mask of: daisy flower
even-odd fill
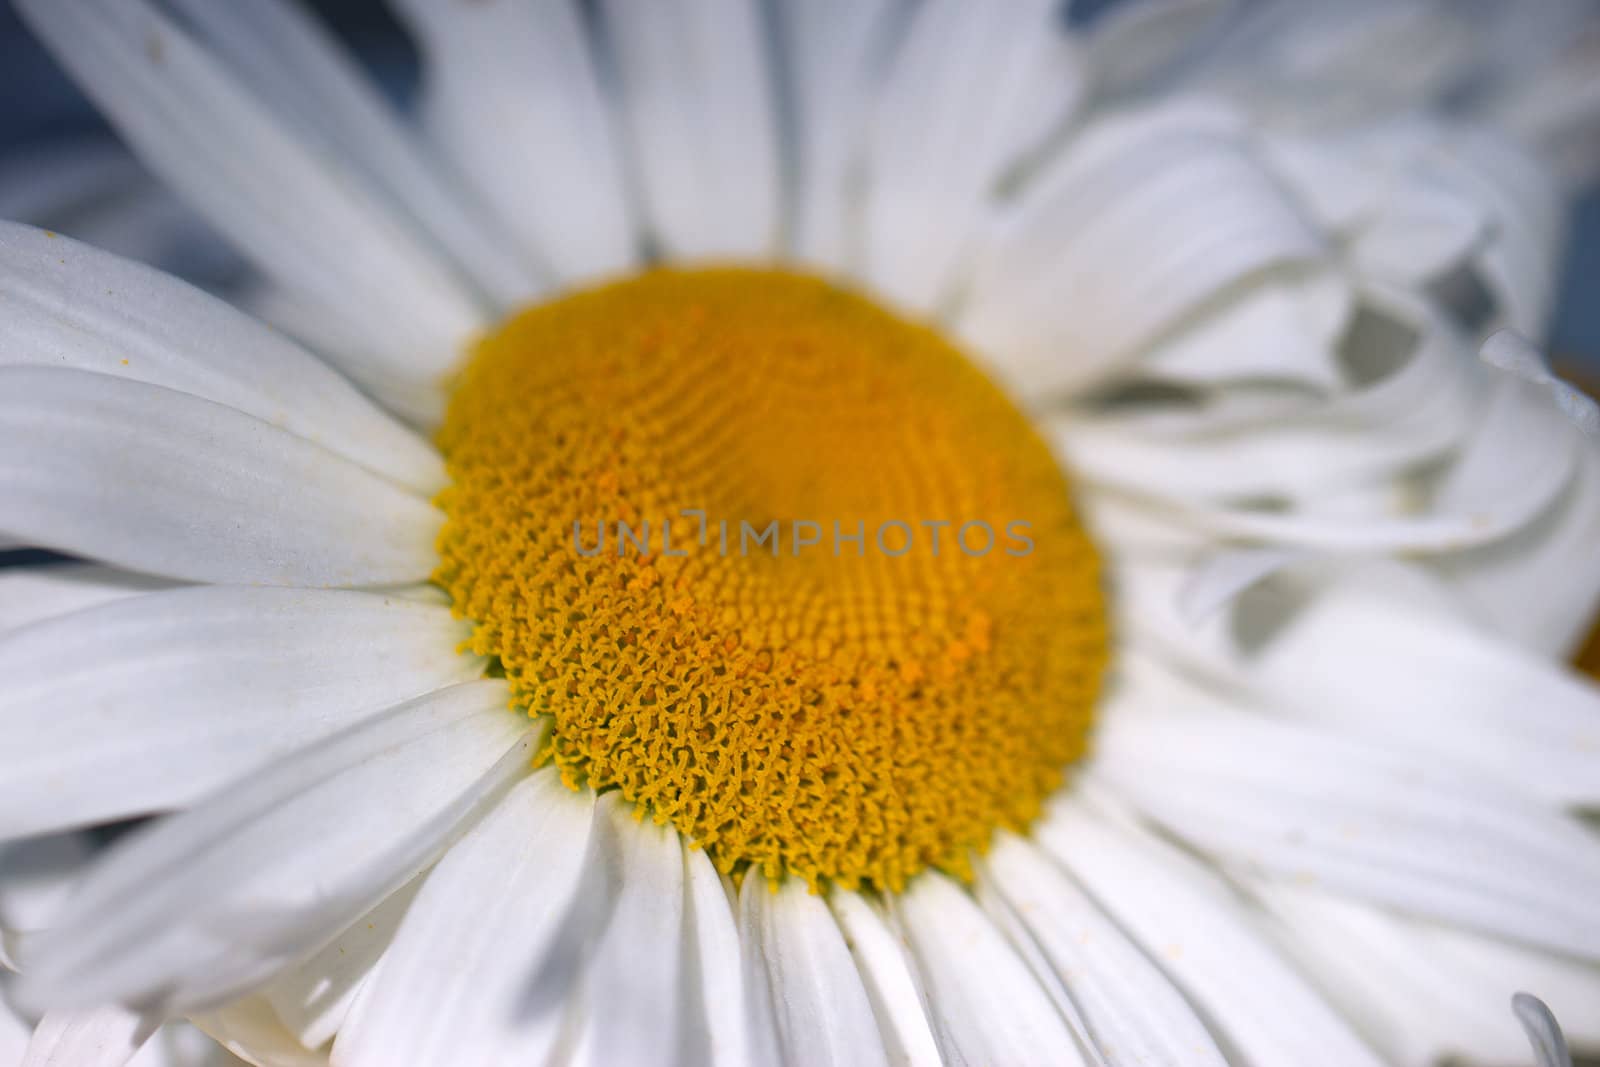
[[[25,225],[0,227],[0,530],[86,561],[0,575],[0,838],[41,837],[155,813],[96,860],[46,927],[17,942],[22,1004],[112,1027],[184,1015],[256,1065],[1138,1065],[1295,1067],[1529,1062],[1507,1001],[1520,988],[1546,999],[1581,1048],[1600,1044],[1600,842],[1581,814],[1600,801],[1600,691],[1567,665],[1600,600],[1600,464],[1594,407],[1548,372],[1536,349],[1551,305],[1567,187],[1592,172],[1596,89],[1587,5],[1368,4],[1326,13],[1260,3],[1222,34],[1213,3],[1129,3],[1077,22],[1045,0],[396,1],[425,64],[420,127],[396,118],[314,20],[287,2],[20,0],[19,10],[145,161],[273,281],[243,311],[150,269]],[[1560,1061],[1546,1014],[1519,1000],[1548,1064]]]

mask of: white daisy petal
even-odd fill
[[[1239,669],[1284,713],[1387,746],[1399,746],[1430,758],[1447,757],[1528,794],[1559,804],[1600,804],[1592,754],[1600,747],[1600,688],[1556,664],[1517,649],[1446,613],[1409,601],[1394,585],[1356,585],[1354,577],[1340,580],[1290,608],[1283,625],[1250,649]],[[1260,589],[1251,598],[1272,612],[1273,590]]]
[[[1485,997],[1472,976],[1463,976],[1446,955],[1435,951],[1403,919],[1366,906],[1301,887],[1263,883],[1250,888],[1283,925],[1286,944],[1390,1062],[1407,1067],[1424,1067],[1454,1057],[1483,1062],[1518,1063],[1524,1043],[1512,1018],[1496,1010],[1515,986],[1511,983]]]
[[[425,876],[419,876],[353,923],[311,958],[280,973],[261,994],[297,1040],[308,1049],[320,1048],[332,1039],[343,1025],[356,998],[394,936]]]
[[[1326,572],[1361,575],[1362,582],[1392,581],[1396,598],[1411,600],[1427,611],[1461,612],[1461,603],[1436,581],[1412,566],[1389,560],[1348,560],[1295,549],[1260,548],[1216,549],[1193,535],[1121,547],[1112,557],[1107,581],[1117,592],[1108,607],[1127,640],[1129,654],[1152,657],[1228,687],[1237,685],[1248,660],[1281,631],[1298,606],[1334,580],[1316,577]],[[1145,527],[1128,521],[1135,509],[1111,508],[1111,527],[1145,537]],[[1225,598],[1210,615],[1197,612],[1211,593]],[[1160,514],[1139,516],[1150,526],[1160,529]]]
[[[917,980],[899,936],[866,898],[853,892],[836,889],[829,894],[829,904],[845,938],[872,1003],[890,1064],[896,1067],[936,1067],[943,1063]]]
[[[780,222],[780,183],[777,117],[762,5],[752,0],[702,0],[674,5],[616,0],[601,0],[605,32],[615,55],[622,96],[623,114],[651,235],[674,258],[736,257],[763,258],[776,253]]]
[[[579,281],[622,271],[636,259],[632,213],[619,149],[578,5],[569,0],[534,0],[468,5],[442,0],[395,0],[419,39],[425,68],[423,114],[427,132],[504,223],[526,256],[544,263],[563,281]]]
[[[976,229],[1003,170],[1017,158],[1015,112],[1039,106],[1034,72],[1064,46],[1059,7],[1053,0],[1024,0],[1003,4],[975,4],[962,0],[930,0],[917,6],[876,105],[865,165],[867,192],[862,222],[865,245],[863,275],[896,303],[925,312],[949,295],[964,253],[970,252]],[[1059,112],[1064,115],[1078,86],[1068,77],[1048,87],[1060,99]]]
[[[22,968],[20,961],[32,951],[32,942],[37,936],[37,931],[32,931],[0,926],[0,969],[8,971],[18,971]]]
[[[752,1061],[744,1001],[738,933],[727,887],[703,850],[682,845],[685,870],[685,920],[688,932],[685,950],[688,956],[685,981],[691,993],[691,1011],[685,1022],[688,1054],[692,1062],[700,1062],[712,1067],[747,1067]]]
[[[16,364],[78,369],[158,385],[233,408],[284,429],[428,496],[445,482],[442,462],[431,447],[395,422],[313,356],[214,297],[158,271],[32,227],[0,222],[0,366]]]
[[[517,305],[541,288],[540,276],[528,260],[518,259],[498,236],[490,218],[449,177],[402,124],[352,58],[303,8],[290,0],[274,0],[246,5],[220,5],[199,0],[175,0],[175,5],[233,73],[300,130],[317,130],[325,146],[337,145],[341,157],[392,198],[459,271],[504,308]]]
[[[1057,800],[1033,836],[1086,888],[1104,910],[1168,973],[1215,1028],[1220,1040],[1250,1063],[1340,1067],[1381,1067],[1381,1061],[1267,941],[1241,902],[1210,872],[1126,820],[1086,807],[1079,799]]]
[[[746,987],[754,1034],[760,1036],[769,1025],[777,1037],[776,1067],[889,1067],[881,1033],[868,995],[841,933],[821,896],[811,893],[804,882],[791,878],[774,890],[758,872],[745,877],[740,893],[740,929],[745,958]]]
[[[1393,554],[1403,552],[1449,553],[1470,550],[1505,538],[1528,526],[1561,501],[1573,483],[1585,443],[1574,425],[1558,416],[1553,399],[1529,383],[1502,378],[1491,383],[1489,406],[1478,413],[1472,432],[1463,439],[1464,452],[1450,468],[1423,510],[1407,514],[1394,507],[1388,514],[1348,516],[1307,510],[1280,514],[1236,508],[1199,506],[1186,509],[1189,519],[1215,536],[1281,543],[1333,552]]]
[[[118,1000],[156,1005],[172,1013],[205,1009],[259,986],[282,968],[315,952],[437,857],[455,833],[520,772],[537,741],[526,720],[505,710],[508,694],[503,682],[481,682],[452,687],[378,715],[263,769],[213,796],[202,806],[167,818],[120,844],[93,870],[29,960],[21,989],[29,1001],[72,1006]]]
[[[1245,23],[1219,53],[1209,81],[1228,87],[1263,115],[1289,123],[1335,127],[1379,115],[1418,107],[1449,87],[1473,58],[1474,36],[1465,17],[1454,17],[1455,5],[1428,0],[1396,6],[1372,0],[1351,0],[1337,8],[1306,8],[1291,2],[1269,2],[1249,6]]]
[[[1504,640],[1523,646],[1538,655],[1566,657],[1587,632],[1600,588],[1600,561],[1587,549],[1600,541],[1600,452],[1581,449],[1569,488],[1553,506],[1528,526],[1499,541],[1468,552],[1442,557],[1433,562],[1437,569],[1480,613]]]
[[[1185,522],[1214,537],[1256,540],[1327,552],[1392,554],[1397,552],[1466,553],[1505,539],[1533,525],[1582,490],[1575,483],[1596,453],[1587,435],[1600,424],[1600,409],[1548,373],[1537,353],[1522,340],[1486,344],[1482,352],[1486,378],[1468,367],[1450,367],[1454,342],[1420,345],[1402,368],[1365,393],[1349,413],[1362,421],[1376,417],[1383,430],[1358,436],[1362,444],[1330,468],[1344,479],[1364,466],[1370,472],[1420,460],[1451,443],[1455,458],[1425,485],[1373,500],[1377,508],[1341,509],[1330,485],[1300,496],[1299,508],[1277,512],[1236,505],[1206,505],[1175,499]],[[1227,475],[1216,462],[1155,460],[1156,475],[1134,473],[1138,461],[1124,451],[1109,468],[1102,462],[1101,479],[1171,485],[1186,477],[1196,479],[1202,492],[1284,484],[1282,473],[1262,477]],[[1396,420],[1392,412],[1409,396],[1417,410]],[[1550,616],[1571,626],[1572,607]],[[1079,445],[1077,455],[1092,465],[1091,449]],[[1164,501],[1148,487],[1142,491],[1153,504]],[[1470,572],[1472,556],[1463,556],[1462,570]],[[1444,388],[1424,389],[1431,380]]]
[[[1233,6],[1230,0],[1128,0],[1103,8],[1088,28],[1083,52],[1092,63],[1096,89],[1104,96],[1129,92],[1150,79],[1202,37],[1205,26],[1227,13]]]
[[[1104,711],[1093,772],[1178,834],[1228,867],[1314,883],[1411,912],[1557,951],[1600,960],[1600,921],[1590,903],[1600,891],[1600,838],[1573,820],[1492,782],[1326,733],[1268,719],[1172,685],[1147,687]]]
[[[1290,383],[1316,389],[1338,389],[1343,383],[1337,355],[1350,330],[1356,296],[1348,279],[1330,267],[1295,273],[1284,272],[1272,279],[1272,284],[1254,287],[1215,308],[1203,308],[1184,323],[1184,328],[1152,345],[1141,364],[1140,374],[1162,381],[1199,386],[1212,386],[1269,381]]]
[[[1572,1058],[1560,1026],[1550,1009],[1539,999],[1525,992],[1519,992],[1512,999],[1513,1010],[1532,1047],[1540,1067],[1572,1067]]]
[[[1600,404],[1550,372],[1542,352],[1522,335],[1508,329],[1498,331],[1484,341],[1481,352],[1484,362],[1534,387],[1535,393],[1548,393],[1548,400],[1566,421],[1591,438],[1600,437]],[[1540,414],[1548,414],[1547,409],[1540,409]]]
[[[554,769],[545,769],[516,784],[484,819],[457,843],[428,876],[378,968],[363,989],[331,1052],[336,1067],[448,1067],[470,1063],[544,1063],[561,1036],[561,1012],[590,930],[592,906],[584,897],[594,801],[592,792],[567,790]],[[439,975],[468,975],[471,979],[439,985]]]
[[[1191,627],[1198,626],[1267,578],[1313,557],[1309,553],[1293,549],[1264,548],[1225,550],[1203,562],[1188,577],[1174,604],[1182,620]]]
[[[1374,165],[1365,130],[1343,135],[1322,131],[1271,130],[1262,131],[1261,146],[1266,161],[1295,194],[1315,223],[1331,234],[1346,238],[1377,217],[1393,182],[1392,167]]]
[[[18,10],[153,168],[284,286],[336,318],[347,320],[370,344],[352,357],[346,368],[369,384],[386,374],[432,381],[451,367],[461,342],[484,322],[484,311],[416,230],[391,209],[361,175],[328,148],[285,125],[174,22],[144,0],[22,0]]]
[[[1096,1048],[1110,1066],[1224,1067],[1227,1062],[1190,1006],[1162,972],[1101,912],[1067,875],[1019,837],[1002,834],[985,859],[986,881],[1037,943],[1044,958],[1074,1004]]]
[[[1186,508],[1183,518],[1215,539],[1290,545],[1327,553],[1358,555],[1464,552],[1506,537],[1530,523],[1554,502],[1572,474],[1571,456],[1529,472],[1529,477],[1499,501],[1471,511],[1454,511],[1420,515],[1280,513],[1263,510],[1201,507]]]
[[[1569,1036],[1586,1051],[1600,1046],[1600,967],[1448,927],[1412,922],[1411,927],[1425,946],[1424,952],[1440,960],[1459,981],[1470,982],[1480,993],[1481,1003],[1502,1002],[1507,989],[1536,989],[1562,1020]]]
[[[1534,338],[1545,337],[1561,283],[1561,253],[1568,224],[1568,202],[1546,166],[1516,142],[1487,129],[1455,130],[1436,153],[1441,179],[1456,186],[1465,197],[1479,204],[1491,227],[1490,237],[1476,253],[1472,262],[1496,302],[1495,323]]]
[[[328,1058],[324,1052],[306,1050],[285,1027],[265,997],[251,996],[232,1002],[216,1011],[190,1015],[191,1021],[224,1048],[261,1067],[328,1067]]]
[[[349,375],[389,411],[421,430],[432,431],[443,420],[448,394],[440,380],[426,376],[403,376],[380,370],[376,373],[361,368],[359,354],[369,345],[358,324],[344,321],[305,297],[272,284],[248,286],[231,298],[242,310],[305,347],[328,358],[336,366]]]
[[[429,503],[312,443],[238,411],[172,390],[83,371],[28,367],[0,367],[0,434],[9,444],[0,466],[0,502],[9,529],[37,543],[138,570],[186,580],[310,586],[394,585],[425,580],[435,564],[433,541],[441,516]]]
[[[646,1063],[692,1067],[702,1062],[690,1056],[681,1019],[686,1010],[684,974],[684,873],[680,839],[675,829],[636,820],[636,809],[614,791],[601,795],[595,811],[595,834],[589,862],[599,867],[610,884],[608,915],[584,961],[580,985],[570,994],[579,999],[587,1014],[574,1036],[573,1067],[606,1067],[611,1064]],[[608,1009],[613,1004],[626,1004],[628,1010],[620,1015]]]
[[[1452,268],[1467,260],[1488,236],[1489,222],[1479,205],[1458,192],[1421,176],[1393,193],[1351,243],[1349,253],[1352,268],[1366,276],[1389,279],[1399,284],[1423,285],[1433,278],[1446,276]]]
[[[162,579],[127,572],[94,564],[53,563],[44,565],[0,568],[0,638],[10,631],[35,622],[132,596],[171,589],[175,584]]]
[[[920,874],[892,900],[892,912],[905,937],[927,993],[931,1025],[947,1063],[974,1065],[1041,1061],[1064,1065],[1084,1063],[1075,1037],[1038,980],[968,894],[941,873],[930,871]]]
[[[1599,38],[1592,24],[1587,33],[1573,32],[1562,42],[1565,46],[1553,60],[1521,64],[1503,86],[1501,97],[1490,104],[1489,116],[1524,142],[1537,146],[1542,158],[1552,164],[1569,189],[1583,189],[1600,174],[1600,79],[1594,59]],[[1582,12],[1590,16],[1592,8]]]
[[[1075,1037],[1083,1059],[1096,1067],[1110,1067],[1109,1061],[1096,1044],[1082,1013],[1048,960],[1011,905],[998,894],[989,878],[980,870],[973,888],[973,896],[990,920],[1004,935],[1016,953],[1020,956]]]
[[[153,1035],[160,1019],[122,1007],[104,1007],[86,1011],[53,1011],[45,1014],[36,1028],[20,1067],[125,1067]]]
[[[1522,528],[1559,501],[1572,485],[1582,456],[1600,457],[1588,435],[1600,433],[1600,408],[1545,371],[1542,357],[1528,343],[1505,332],[1490,338],[1483,346],[1483,361],[1498,372],[1492,384],[1489,405],[1481,415],[1475,432],[1465,441],[1462,455],[1449,469],[1435,491],[1432,508],[1440,514],[1458,514],[1476,518],[1482,526],[1503,535]],[[1468,544],[1480,544],[1492,538],[1480,534]]]
[[[1491,131],[1423,116],[1407,116],[1338,135],[1274,140],[1270,149],[1275,165],[1347,244],[1349,269],[1370,278],[1386,278],[1430,293],[1476,326],[1482,321],[1542,337],[1559,283],[1559,254],[1565,223],[1565,197],[1546,169],[1525,147]]]
[[[867,109],[906,6],[901,0],[778,0],[776,11],[783,49],[784,90],[794,125],[790,149],[794,156],[791,255],[832,273],[855,266],[859,242],[854,233],[861,207],[858,188],[862,153],[868,132]]]
[[[8,1064],[20,1064],[32,1035],[30,1023],[14,1012],[9,1004],[0,998],[0,1062]]]
[[[1482,417],[1485,375],[1472,359],[1465,338],[1417,297],[1394,292],[1373,294],[1398,336],[1395,352],[1384,354],[1382,365],[1364,367],[1362,384],[1342,389],[1323,400],[1285,409],[1280,417],[1262,415],[1238,426],[1204,412],[1177,426],[1158,417],[1108,413],[1059,417],[1049,424],[1076,477],[1157,499],[1233,500],[1267,497],[1321,504],[1329,494],[1362,485],[1382,484],[1428,461],[1450,457],[1473,433]],[[1376,365],[1381,362],[1369,349],[1363,354],[1363,362]]]
[[[1092,103],[1092,62],[1073,33],[1061,31],[1071,21],[1065,4],[1056,6],[1053,24],[1044,28],[1042,47],[1020,72],[1026,81],[1013,97],[1011,110],[1005,121],[1006,132],[998,158],[1002,161],[999,192],[1002,198],[1027,181],[1034,168],[1071,135],[1076,121],[1087,113]]]
[[[246,1061],[237,1057],[188,1021],[173,1020],[166,1023],[128,1067],[244,1067],[252,1063],[259,1067],[299,1067],[294,1064],[261,1057],[254,1061]]]
[[[1003,376],[1028,393],[1081,388],[1129,362],[1146,346],[1240,280],[1318,262],[1327,251],[1254,153],[1231,115],[1189,106],[1106,122],[1087,132],[1031,182],[1002,219],[984,250],[970,300],[957,323],[961,334],[993,359]]]
[[[17,957],[25,953],[24,940],[47,928],[91,858],[92,848],[86,835],[71,833],[36,837],[0,845],[0,968],[17,970]],[[0,1014],[4,1014],[3,996],[0,996]]]
[[[408,699],[481,676],[481,661],[455,652],[469,630],[445,609],[396,597],[349,592],[203,586],[126,599],[37,624],[0,639],[0,757],[9,769],[0,787],[0,836],[14,836],[160,811],[184,805],[267,762]]]

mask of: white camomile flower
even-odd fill
[[[1148,0],[1074,26],[1047,0],[396,1],[424,56],[422,128],[393,116],[316,24],[288,2],[21,0],[20,11],[146,161],[273,279],[267,325],[162,274],[25,225],[0,228],[0,530],[91,562],[0,574],[0,838],[30,838],[160,812],[97,859],[46,929],[19,942],[20,999],[53,1018],[186,1016],[256,1065],[1135,1065],[1314,1067],[1530,1062],[1507,1001],[1524,988],[1549,1002],[1578,1048],[1600,1046],[1600,842],[1581,815],[1600,801],[1600,690],[1565,666],[1600,600],[1600,456],[1593,410],[1534,353],[1550,303],[1565,191],[1594,161],[1565,139],[1594,127],[1581,4],[1491,21],[1472,3],[1373,4],[1336,21],[1296,4],[1257,4],[1232,36],[1212,33],[1216,4]]]

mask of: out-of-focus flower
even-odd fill
[[[1600,692],[1566,667],[1600,593],[1600,463],[1593,406],[1546,370],[1538,346],[1551,301],[1567,186],[1593,159],[1555,147],[1593,121],[1592,71],[1563,57],[1590,31],[1577,6],[1487,22],[1478,4],[1267,5],[1193,55],[1219,4],[1151,1],[1069,29],[1054,3],[890,0],[397,4],[423,46],[424,129],[394,117],[318,27],[287,3],[23,0],[22,12],[148,163],[250,257],[275,288],[251,304],[298,342],[158,273],[27,226],[0,228],[0,523],[20,539],[98,562],[0,575],[0,838],[171,811],[99,859],[47,930],[17,950],[26,1004],[141,1020],[186,1015],[257,1064],[1000,1064],[1366,1065],[1526,1060],[1506,999],[1525,988],[1551,1003],[1581,1046],[1600,1044],[1600,842],[1578,813],[1600,804]]]

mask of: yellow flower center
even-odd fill
[[[656,270],[522,311],[476,348],[456,385],[438,438],[450,471],[436,580],[475,626],[471,650],[494,658],[526,712],[554,718],[547,752],[573,787],[611,788],[706,849],[719,868],[894,889],[929,865],[961,874],[998,827],[1023,829],[1084,747],[1109,647],[1096,552],[1076,518],[1063,476],[1021,412],[940,334],[896,318],[866,299],[805,275],[753,269]]]

